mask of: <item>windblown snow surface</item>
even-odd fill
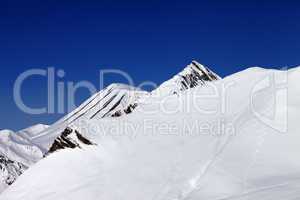
[[[300,136],[299,132],[300,106],[300,89],[299,84],[300,68],[284,71],[267,70],[260,68],[251,68],[241,72],[211,83],[203,87],[195,87],[177,94],[168,96],[151,95],[136,108],[135,112],[115,118],[97,118],[86,120],[83,126],[77,126],[76,129],[96,145],[88,145],[81,148],[60,150],[46,157],[30,168],[11,186],[1,194],[0,200],[82,200],[222,200],[291,200],[300,199]]]

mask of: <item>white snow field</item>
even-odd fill
[[[115,118],[96,118],[85,121],[84,125],[76,126],[79,132],[98,145],[87,145],[80,148],[59,150],[43,159],[30,168],[13,184],[0,195],[0,200],[115,200],[284,200],[293,200],[300,199],[300,134],[299,130],[300,108],[300,68],[285,71],[267,70],[260,68],[250,68],[220,80],[170,96],[149,95],[132,113]]]

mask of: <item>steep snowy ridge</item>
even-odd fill
[[[136,88],[122,84],[113,84],[95,94],[73,111],[54,124],[44,131],[32,138],[32,142],[39,145],[43,150],[45,154],[49,149],[56,137],[60,136],[67,127],[78,126],[87,122],[93,119],[100,119],[108,117],[113,117],[128,113],[128,111],[135,106],[135,102],[139,99],[148,94],[148,92],[140,90]]]

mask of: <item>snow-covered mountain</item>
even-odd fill
[[[0,131],[0,187],[0,191],[2,191],[10,185],[30,166],[38,161],[43,158],[43,154],[39,147],[32,143],[31,139],[37,134],[41,131],[45,130],[48,126],[40,124],[36,125],[20,131],[16,133],[9,130],[4,130]]]
[[[0,154],[6,159],[3,159],[3,172],[0,172],[0,176],[4,180],[0,182],[0,192],[9,185],[13,183],[24,170],[28,168],[33,164],[45,157],[59,150],[69,148],[81,148],[87,145],[96,145],[87,138],[93,137],[86,128],[90,121],[97,121],[111,117],[116,118],[132,112],[140,105],[144,104],[145,100],[153,96],[157,97],[158,91],[160,92],[159,96],[166,96],[180,93],[180,92],[197,86],[201,86],[209,82],[220,79],[220,77],[207,68],[194,61],[181,72],[176,75],[171,79],[162,84],[158,89],[150,93],[124,84],[113,84],[95,94],[73,111],[52,125],[48,126],[40,124],[28,128],[15,133],[11,131],[0,131]]]
[[[39,126],[21,131],[17,134],[10,131],[4,131],[0,136],[0,164],[3,189],[11,184],[0,196],[0,200],[17,200],[21,199],[36,200],[75,200],[84,199],[91,200],[98,199],[115,200],[119,199],[130,200],[201,200],[267,200],[294,200],[299,198],[300,174],[299,143],[300,139],[298,121],[300,114],[300,89],[299,85],[300,67],[288,71],[270,70],[254,67],[221,79],[210,70],[196,62],[191,63],[181,72],[150,93],[121,84],[114,84],[97,93],[68,115],[49,127]]]
[[[75,200],[83,199],[92,200],[96,199],[115,200],[119,199],[128,200],[197,200],[201,199],[210,200],[264,200],[268,199],[277,200],[294,200],[299,198],[300,174],[299,143],[300,139],[298,121],[300,114],[300,90],[299,86],[300,68],[296,68],[288,71],[266,70],[258,67],[248,69],[202,87],[195,87],[180,94],[168,96],[168,104],[162,104],[167,98],[162,94],[160,101],[142,101],[130,115],[124,115],[118,118],[112,117],[90,119],[81,126],[76,125],[79,133],[96,146],[82,143],[69,134],[77,132],[69,130],[63,137],[70,136],[74,143],[79,144],[80,148],[65,148],[54,152],[31,167],[12,185],[0,195],[0,200],[17,200],[21,199],[36,200]],[[168,109],[162,109],[162,105],[167,105]]]

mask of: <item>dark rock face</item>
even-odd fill
[[[80,141],[84,144],[87,145],[93,145],[93,143],[84,137],[76,130],[75,131],[76,135],[79,141]]]
[[[52,153],[61,149],[70,148],[82,148],[83,145],[93,145],[93,143],[89,140],[83,136],[76,130],[74,132],[74,130],[70,128],[66,128],[61,134],[59,137],[57,137],[51,146],[48,152],[44,156],[44,157]],[[0,153],[0,180],[8,186],[14,183],[18,177],[24,173],[24,171],[28,169],[28,166],[27,166],[20,162],[15,161],[12,159]]]
[[[75,148],[81,148],[83,144],[84,145],[93,145],[93,143],[89,140],[83,136],[76,130],[74,132],[74,130],[70,128],[66,128],[61,134],[59,137],[57,137],[51,146],[49,150],[45,155],[44,157],[56,151],[63,149],[70,148],[74,149]]]
[[[0,176],[4,182],[8,185],[10,185],[14,183],[15,181],[28,167],[23,164],[19,162],[14,161],[3,155],[0,155],[0,168],[1,172]]]
[[[52,153],[60,149],[71,148],[75,148],[76,146],[76,144],[71,141],[71,140],[67,138],[73,131],[72,129],[68,128],[66,128],[61,134],[60,136],[56,138],[49,150],[48,153]]]
[[[110,116],[112,117],[119,117],[123,114],[125,113],[126,114],[132,113],[132,111],[139,105],[136,103],[132,104],[131,104],[125,109],[123,111],[121,110],[116,111],[115,113]]]
[[[137,103],[133,103],[135,104],[131,104],[123,111],[127,114],[128,114],[132,112],[138,105]]]

